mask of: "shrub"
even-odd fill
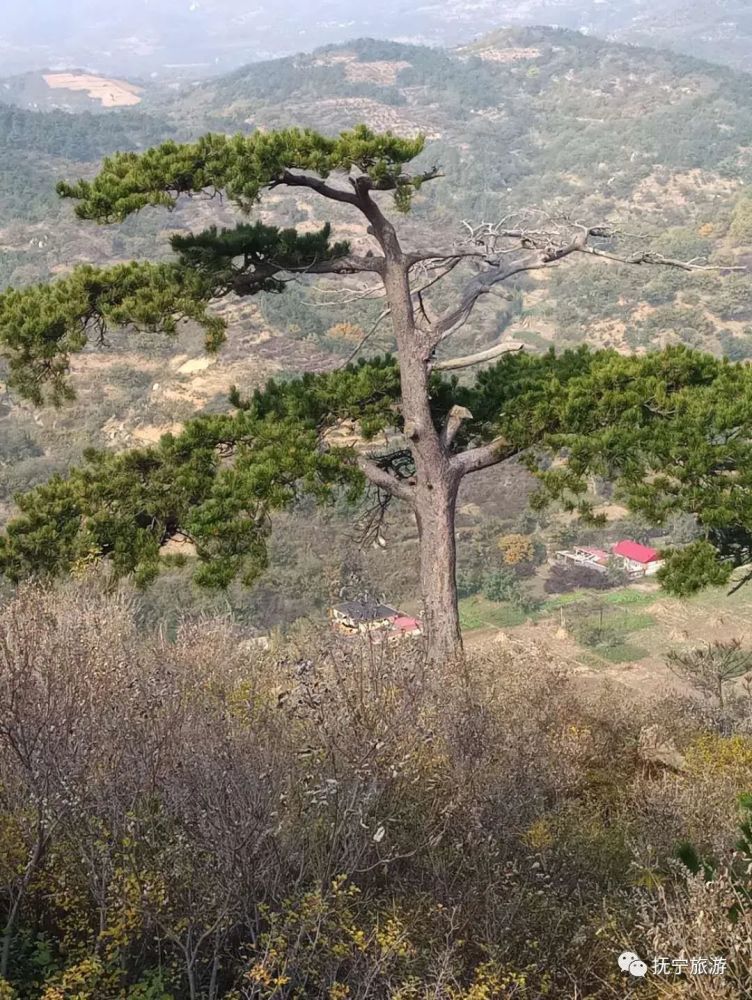
[[[699,741],[697,706],[676,697],[639,703],[607,688],[595,699],[539,650],[514,642],[472,651],[462,671],[453,664],[426,672],[416,647],[340,643],[323,628],[302,625],[269,652],[244,643],[244,631],[227,616],[182,623],[171,642],[161,630],[139,631],[143,599],[125,588],[110,594],[97,573],[59,590],[20,589],[0,609],[0,920],[5,928],[11,899],[20,901],[10,926],[10,959],[1,995],[29,1000],[189,1000],[193,997],[272,1000],[481,1000],[579,995],[609,1000],[624,987],[613,961],[626,940],[646,953],[652,931],[666,954],[703,953],[698,930],[709,913],[719,954],[743,941],[720,917],[722,899],[700,885],[696,894],[672,859],[678,840],[696,841],[698,855],[722,858],[735,847],[737,792],[752,782],[750,755],[733,752],[734,769],[695,766],[691,753],[681,781],[648,774],[635,754],[642,726],[655,724],[680,746]],[[737,978],[748,952],[734,951]]]
[[[507,566],[513,567],[523,563],[531,563],[535,556],[535,548],[531,537],[523,534],[508,534],[499,537],[497,545],[502,555],[503,562]]]
[[[483,594],[488,600],[500,602],[513,600],[519,597],[520,591],[520,585],[514,572],[509,567],[489,574],[485,579],[483,585]]]
[[[587,624],[579,627],[576,634],[579,642],[590,648],[602,647],[607,648],[612,648],[621,645],[624,637],[622,632],[611,625]]]
[[[614,585],[606,574],[591,567],[556,563],[551,567],[544,585],[545,592],[551,594],[560,594],[567,593],[581,589],[605,590]]]

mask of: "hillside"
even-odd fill
[[[174,116],[194,122],[209,113],[222,115],[229,127],[274,127],[294,121],[332,130],[359,121],[409,135],[421,130],[433,141],[427,156],[441,161],[451,181],[453,202],[463,211],[484,205],[479,196],[489,192],[506,203],[530,204],[543,197],[582,207],[585,192],[593,205],[620,207],[631,200],[650,201],[640,189],[658,167],[675,174],[696,170],[716,171],[725,179],[743,179],[740,172],[749,171],[749,154],[743,150],[752,135],[752,116],[748,110],[749,78],[696,60],[605,42],[566,31],[522,29],[497,31],[468,46],[450,51],[370,41],[323,49],[309,55],[250,66],[219,79],[183,89],[170,108]],[[445,205],[448,192],[444,188],[436,197]]]
[[[332,132],[360,121],[404,135],[424,131],[431,140],[425,157],[441,164],[447,179],[426,188],[411,224],[458,226],[462,219],[493,219],[521,206],[617,217],[654,235],[669,227],[704,228],[700,250],[724,249],[722,238],[742,189],[752,173],[752,117],[747,76],[686,58],[589,39],[572,32],[527,29],[496,32],[466,48],[450,51],[369,41],[251,66],[212,81],[184,88],[179,94],[152,90],[145,105],[90,118],[22,119],[21,135],[16,120],[0,134],[13,137],[8,145],[36,160],[40,141],[22,133],[29,122],[64,123],[69,133],[64,145],[44,150],[46,175],[29,186],[53,200],[46,178],[86,173],[110,148],[137,148],[162,136],[195,134],[209,128],[246,131],[297,123]],[[51,246],[33,262],[39,276],[64,257],[50,232]],[[0,195],[0,217],[23,219],[28,206],[10,203]],[[93,230],[69,225],[65,234],[88,246]],[[92,166],[71,164],[71,146]],[[4,281],[16,280],[6,260]]]
[[[329,133],[360,122],[408,136],[423,131],[430,139],[424,160],[442,165],[446,179],[426,187],[405,227],[417,235],[434,231],[437,223],[450,235],[461,231],[462,221],[495,221],[515,211],[534,209],[551,216],[571,213],[595,221],[607,220],[646,237],[651,246],[665,255],[732,263],[746,254],[745,185],[752,177],[752,129],[748,77],[694,60],[605,42],[564,31],[523,29],[500,31],[453,52],[369,40],[249,67],[219,79],[184,89],[179,96],[155,105],[160,113],[195,131],[209,115],[229,131],[303,124]],[[750,351],[747,278],[724,283],[657,272],[646,275],[623,269],[564,268],[545,289],[533,282],[515,303],[490,315],[475,331],[480,342],[502,324],[525,321],[517,333],[538,347],[549,341],[581,341],[585,335],[601,343],[635,347],[677,339],[738,355]],[[262,307],[273,322],[300,313],[296,288],[282,300]],[[289,223],[317,223],[320,207],[298,199],[284,217]],[[342,214],[343,234],[353,236]],[[309,322],[321,325],[315,308]]]
[[[83,260],[103,261],[163,255],[169,231],[232,221],[229,206],[194,198],[172,214],[150,210],[119,228],[76,223],[69,204],[58,203],[52,189],[56,178],[92,174],[100,157],[117,148],[139,149],[164,137],[192,136],[208,128],[235,132],[300,123],[332,133],[360,121],[407,136],[424,130],[431,138],[423,159],[441,164],[445,177],[423,188],[412,214],[400,223],[409,239],[441,232],[449,240],[461,231],[462,220],[496,220],[524,208],[619,224],[665,255],[735,264],[752,258],[752,210],[744,189],[752,177],[752,113],[746,76],[699,61],[547,29],[513,29],[493,33],[463,49],[447,51],[366,40],[258,65],[175,92],[151,90],[140,106],[92,114],[5,110],[0,135],[8,165],[0,183],[0,285],[40,280]],[[0,504],[8,512],[13,494],[69,466],[87,445],[118,447],[152,442],[199,410],[226,408],[226,387],[235,382],[245,391],[272,376],[340,365],[380,310],[379,302],[343,302],[341,293],[300,281],[280,296],[258,297],[249,308],[227,304],[234,316],[229,341],[217,360],[204,358],[199,334],[187,328],[176,342],[134,333],[114,336],[107,350],[93,348],[75,360],[77,402],[59,411],[34,412],[6,397],[0,448]],[[536,350],[584,341],[635,350],[679,341],[737,357],[752,357],[752,286],[746,273],[724,278],[587,263],[566,265],[543,280],[525,279],[479,312],[455,347],[483,348],[505,332]],[[336,563],[349,565],[375,587],[403,596],[412,593],[411,561],[358,552],[357,535],[337,516],[306,511],[291,517],[273,555],[273,569],[256,593],[272,620],[284,620],[325,602]],[[464,500],[462,528],[469,539],[488,519],[507,519],[494,530],[509,529],[523,510],[528,481],[516,471],[520,500],[513,511],[500,510],[495,499],[498,470],[481,478]],[[273,193],[258,213],[263,220],[310,227],[322,221],[320,204]],[[334,215],[336,235],[358,241],[364,236],[344,210]],[[409,552],[411,530],[397,525],[389,542]],[[392,346],[382,332],[368,343],[373,353]],[[308,537],[315,517],[316,539]]]

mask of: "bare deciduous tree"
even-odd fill
[[[672,651],[667,656],[667,664],[673,673],[699,690],[707,697],[715,699],[719,709],[723,710],[725,706],[725,686],[732,680],[744,677],[752,668],[752,653],[743,649],[738,638],[728,641],[716,641],[686,652]]]

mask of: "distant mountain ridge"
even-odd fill
[[[746,71],[752,63],[752,8],[747,0],[475,0],[448,0],[444,3],[412,8],[397,0],[383,0],[377,5],[356,6],[344,0],[321,0],[313,5],[300,0],[278,0],[273,5],[257,4],[250,10],[238,0],[164,0],[104,6],[91,0],[67,0],[64,14],[58,0],[10,0],[11,10],[5,11],[0,30],[0,58],[7,74],[45,67],[66,69],[78,65],[104,75],[177,77],[190,78],[228,70],[251,61],[285,55],[331,42],[336,44],[358,36],[394,38],[435,45],[451,46],[470,41],[493,25],[548,25],[564,27],[613,39],[657,46],[727,64]]]

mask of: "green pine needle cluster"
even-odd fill
[[[281,292],[285,286],[276,276],[282,270],[303,270],[315,263],[340,257],[348,252],[348,243],[330,243],[330,227],[303,234],[258,223],[219,231],[215,227],[198,234],[172,236],[172,244],[179,260],[166,263],[135,262],[102,268],[82,264],[58,281],[0,293],[0,348],[9,362],[11,387],[38,405],[47,397],[56,404],[73,395],[67,379],[71,354],[82,351],[92,339],[101,341],[109,328],[127,326],[174,335],[179,322],[192,320],[205,329],[207,350],[216,351],[225,338],[225,322],[209,310],[210,303],[234,291],[248,296],[263,291]]]
[[[340,421],[355,421],[365,442],[401,424],[399,369],[393,357],[354,364],[338,371],[269,384],[246,399],[233,389],[234,415],[195,418],[178,436],[166,435],[155,447],[117,454],[91,453],[85,466],[18,497],[19,513],[0,540],[0,572],[13,579],[66,573],[88,555],[110,558],[115,575],[132,574],[144,584],[159,571],[165,541],[183,537],[195,544],[197,582],[222,587],[237,576],[250,583],[265,567],[270,516],[306,493],[325,503],[345,491],[353,501],[367,488],[353,448],[329,447],[326,433]],[[569,509],[587,513],[587,477],[605,474],[616,483],[617,495],[635,511],[657,523],[680,511],[697,515],[707,539],[669,554],[661,576],[668,591],[683,595],[727,580],[734,565],[750,560],[752,547],[752,369],[683,348],[674,348],[637,358],[583,347],[557,355],[508,355],[465,388],[435,375],[431,388],[434,421],[440,426],[454,402],[463,403],[473,414],[459,446],[504,437],[511,453],[523,454],[541,482],[540,503],[558,502]],[[566,455],[566,463],[550,466],[544,456]]]
[[[221,191],[246,211],[259,200],[262,191],[279,180],[286,170],[301,170],[326,178],[335,172],[348,173],[354,169],[368,176],[378,189],[394,191],[398,207],[404,210],[414,186],[401,168],[423,151],[424,138],[402,139],[389,133],[377,134],[362,124],[332,139],[309,129],[292,128],[276,132],[229,136],[209,133],[190,145],[169,141],[140,154],[120,153],[105,160],[102,170],[94,180],[59,184],[57,189],[60,196],[78,199],[76,213],[81,218],[106,223],[120,221],[149,205],[171,207],[182,193]]]
[[[252,224],[239,224],[235,228],[218,230],[212,227],[198,234],[174,234],[170,239],[171,246],[185,266],[218,278],[223,275],[229,283],[239,272],[245,275],[253,270],[270,269],[274,271],[289,270],[303,270],[315,263],[345,256],[350,251],[349,242],[330,243],[331,227],[328,223],[318,231],[300,234],[293,228],[282,229],[257,222]],[[285,287],[280,281],[270,287],[256,290],[281,290]],[[217,294],[222,290],[219,284]]]
[[[252,406],[235,414],[196,418],[179,435],[165,435],[155,447],[118,453],[89,451],[84,465],[17,498],[19,513],[0,540],[0,565],[3,574],[14,581],[30,576],[57,576],[69,573],[84,560],[108,558],[115,576],[133,575],[140,586],[152,581],[164,561],[163,546],[172,539],[192,542],[197,557],[194,576],[199,584],[222,587],[238,576],[249,585],[265,567],[271,512],[290,506],[300,494],[312,495],[323,504],[344,490],[353,500],[365,485],[349,449],[323,448],[314,419],[276,405],[262,413],[263,406]]]
[[[9,363],[11,387],[36,404],[44,402],[45,391],[55,404],[73,395],[66,378],[71,354],[82,350],[92,338],[102,340],[108,327],[128,326],[174,334],[179,321],[191,319],[206,330],[207,346],[216,350],[224,335],[224,321],[206,311],[213,290],[201,272],[176,263],[133,262],[104,268],[81,264],[66,276],[51,283],[10,290],[0,294],[0,346]]]
[[[528,393],[525,404],[516,408],[510,427],[527,419],[549,452],[566,455],[566,464],[540,473],[543,500],[557,500],[570,510],[582,509],[589,475],[602,475],[615,482],[619,498],[650,523],[661,525],[674,513],[694,514],[705,532],[706,541],[668,554],[659,577],[669,591],[684,596],[706,585],[726,582],[734,566],[752,561],[752,368],[678,346],[639,357],[626,357],[614,351],[581,351],[562,356],[562,375],[552,371],[556,359],[541,360],[541,372],[546,372],[539,386]]]
[[[261,292],[281,292],[286,288],[282,273],[302,272],[349,254],[348,242],[332,242],[329,224],[314,233],[300,233],[255,222],[221,230],[214,227],[197,234],[175,234],[170,241],[177,260],[166,263],[130,263],[101,268],[85,265],[51,283],[0,294],[0,349],[9,361],[12,387],[37,405],[47,399],[57,404],[73,395],[67,377],[71,354],[83,350],[93,337],[101,340],[110,326],[131,326],[172,334],[180,321],[191,320],[205,328],[207,348],[215,351],[224,339],[225,323],[208,309],[210,303],[233,293],[244,297]],[[189,145],[169,141],[140,154],[125,152],[108,158],[94,180],[58,184],[59,194],[78,200],[77,215],[103,223],[121,220],[149,204],[171,206],[181,194],[220,191],[249,211],[265,189],[280,182],[288,171],[301,170],[324,179],[334,172],[368,177],[374,189],[393,191],[399,206],[405,210],[423,178],[406,176],[402,167],[422,151],[424,139],[407,140],[359,126],[332,139],[306,129],[232,136],[209,134]]]

